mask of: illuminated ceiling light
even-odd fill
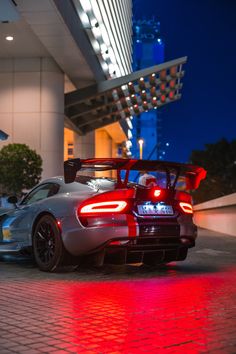
[[[175,88],[176,80],[171,80],[169,83],[170,88]]]
[[[127,148],[131,148],[132,146],[132,142],[129,140],[126,141],[126,146]]]
[[[95,38],[101,38],[101,32],[99,27],[93,27],[92,29],[93,35],[94,33]]]
[[[128,83],[129,86],[134,84],[131,82]]]
[[[141,92],[145,94],[147,92],[145,90],[141,90],[143,91]]]
[[[160,90],[163,91],[165,91],[166,87],[165,83],[162,83],[160,86]]]
[[[98,28],[99,26],[98,22],[96,18],[90,18],[90,22],[92,27]]]
[[[8,41],[13,41],[14,37],[9,35],[10,36],[6,36],[5,39]]]
[[[128,139],[130,140],[132,137],[133,136],[131,131],[132,130],[128,129]]]
[[[95,39],[91,41],[91,43],[95,51],[95,52],[99,52],[100,48],[100,46],[97,40],[96,41]]]
[[[141,81],[144,81],[144,78],[142,77],[141,76],[139,80]]]
[[[156,76],[154,72],[151,76],[154,77]]]
[[[102,62],[101,66],[102,66],[103,71],[107,72],[109,68],[108,69],[108,64],[106,62]]]
[[[163,102],[164,103],[166,99],[166,96],[165,95],[161,95],[161,102]]]
[[[90,26],[89,18],[88,17],[86,13],[85,12],[81,12],[80,15],[80,17],[81,21],[85,28]]]
[[[92,10],[90,1],[86,0],[80,0],[80,2],[84,11],[86,12],[90,12]]]
[[[126,121],[130,129],[134,128],[133,127],[133,126],[131,122],[130,118],[126,118]]]
[[[101,43],[100,46],[101,52],[107,54],[108,54],[108,50],[106,44],[105,43]]]

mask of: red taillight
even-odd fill
[[[108,191],[94,196],[84,201],[79,207],[77,211],[79,218],[89,218],[101,216],[105,216],[107,214],[126,214],[130,209],[132,205],[135,194],[135,189],[119,189],[112,191]]]
[[[186,192],[182,191],[176,191],[175,198],[177,200],[181,202],[183,202],[187,203],[192,204],[192,198],[190,194]]]
[[[179,204],[181,208],[184,212],[189,214],[193,214],[193,209],[191,204],[190,203],[180,202]]]
[[[89,214],[100,213],[118,213],[124,211],[127,206],[127,202],[125,201],[104,201],[106,202],[92,203],[88,204],[83,206],[79,211],[80,214]]]

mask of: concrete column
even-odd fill
[[[96,148],[96,152],[95,154],[96,158],[102,157],[111,157],[112,155],[112,140],[111,138],[105,130],[98,130],[96,131],[95,140]]]
[[[93,158],[95,155],[95,132],[91,132],[85,135],[81,136],[74,132],[74,157],[78,158],[82,158],[84,159],[89,158]]]
[[[0,142],[0,149],[4,144],[15,143],[24,143],[41,155],[43,162],[43,178],[59,175],[63,174],[63,157],[64,101],[64,75],[52,58],[17,58],[15,59],[0,59],[0,128],[10,136],[6,142]]]
[[[96,158],[107,158],[112,156],[112,140],[108,133],[104,130],[103,129],[99,130],[96,130],[95,135],[95,144],[96,148],[95,155]],[[103,176],[107,177],[111,177],[113,172],[109,171],[99,173],[98,171],[96,174],[97,177],[101,177]]]

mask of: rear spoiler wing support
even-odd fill
[[[198,188],[202,180],[206,178],[207,173],[205,169],[199,166],[174,162],[145,160],[114,158],[98,158],[86,159],[74,158],[76,159],[71,159],[64,162],[64,175],[65,183],[71,183],[75,181],[77,171],[81,170],[100,171],[105,171],[114,169],[117,170],[117,188],[126,188],[128,182],[129,172],[131,170],[165,171],[166,175],[168,188],[175,188],[178,179],[180,175],[185,176],[186,186],[186,190],[193,190]],[[171,185],[170,174],[173,169],[177,175],[172,186]],[[125,171],[125,175],[123,181],[121,178],[121,171]]]
[[[81,160],[78,158],[74,159],[71,159],[64,162],[64,177],[65,183],[71,183],[75,181],[77,171],[81,169],[82,163],[81,165]]]

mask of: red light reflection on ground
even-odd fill
[[[236,269],[232,268],[227,271],[212,274],[192,275],[180,274],[173,265],[163,274],[152,274],[149,278],[141,279],[141,275],[134,274],[134,278],[111,280],[104,279],[81,281],[77,272],[73,280],[58,280],[57,275],[53,275],[48,279],[35,279],[8,281],[0,283],[0,295],[6,299],[1,309],[0,329],[13,336],[9,345],[14,341],[17,349],[20,344],[42,352],[73,353],[100,354],[107,353],[111,354],[164,353],[192,354],[204,352],[219,353],[235,353],[236,344],[235,329],[236,322],[235,313]]]
[[[95,350],[99,353],[142,353],[146,351],[156,353],[161,353],[172,348],[173,352],[190,353],[199,353],[199,350],[206,350],[212,341],[218,341],[218,333],[214,331],[222,321],[225,313],[221,312],[220,317],[216,317],[219,300],[218,293],[223,294],[224,284],[224,278],[200,276],[180,280],[172,278],[165,279],[106,282],[102,284],[94,282],[80,286],[74,284],[70,289],[71,306],[70,311],[71,319],[70,330],[74,343],[82,346],[88,350]]]

